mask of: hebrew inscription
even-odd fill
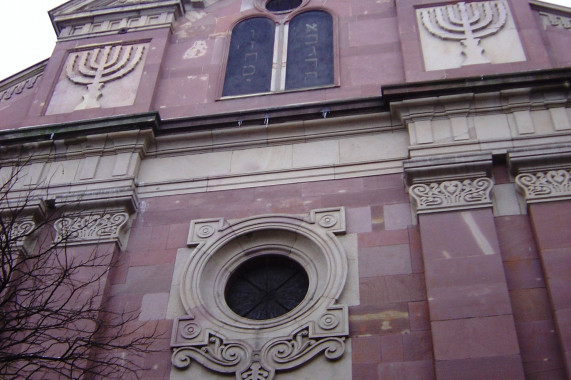
[[[102,46],[90,49],[73,52],[68,56],[61,76],[59,80],[46,113],[51,114],[94,108],[106,108],[133,105],[142,72],[147,48],[146,44],[119,44]]]
[[[232,34],[223,92],[223,96],[231,96],[255,93],[269,92],[271,87],[271,82],[275,28],[274,24],[270,19],[260,17],[248,19],[240,23],[233,29]]]
[[[450,68],[480,64],[520,61],[525,59],[524,53],[512,20],[507,3],[503,1],[461,2],[454,4],[428,8],[417,9],[417,16],[426,69],[431,70]]]
[[[334,79],[333,62],[332,19],[328,13],[321,11],[309,11],[296,16],[290,23],[289,30],[288,50],[286,78],[286,89],[306,88],[333,84]]]

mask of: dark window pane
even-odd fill
[[[321,11],[309,11],[296,16],[291,22],[289,28],[286,85],[286,89],[293,89],[320,86],[333,84],[334,79],[333,56],[332,18],[328,13]]]
[[[252,259],[240,266],[231,276],[225,289],[225,298],[228,305],[235,313],[243,317],[255,320],[264,320],[278,317],[292,310],[304,299],[308,289],[308,277],[304,269],[295,261],[285,257],[269,254]]]
[[[228,96],[266,92],[270,91],[273,58],[274,34],[275,26],[273,22],[266,18],[251,18],[240,23],[233,29],[231,40],[223,92],[223,96]]]
[[[266,9],[272,12],[278,12],[291,10],[301,5],[302,1],[303,0],[269,0],[266,5]]]

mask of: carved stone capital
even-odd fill
[[[492,201],[490,196],[493,185],[493,181],[488,178],[478,178],[476,179],[469,179],[462,181],[453,181],[435,182],[428,184],[421,184],[413,185],[409,191],[416,210],[418,214],[436,212],[487,207],[492,207]]]
[[[516,178],[516,184],[518,188],[524,195],[526,202],[532,203],[561,200],[567,200],[571,199],[571,170],[553,170],[541,172],[519,174]]]
[[[46,218],[46,204],[41,200],[27,200],[24,205],[20,206],[12,204],[12,205],[5,204],[0,207],[0,217],[2,221],[2,233],[0,233],[0,241],[2,245],[6,244],[13,254],[27,254],[33,250],[36,240],[38,225]]]
[[[54,225],[57,235],[55,241],[57,243],[63,243],[67,245],[74,245],[98,243],[111,242],[119,242],[123,234],[129,218],[129,214],[123,211],[93,211],[71,216],[65,216],[60,218],[55,221]]]
[[[490,179],[492,170],[492,155],[488,153],[472,153],[461,155],[450,155],[411,159],[404,162],[405,178],[413,207],[417,214],[477,208],[492,207],[491,192],[494,182]]]
[[[508,164],[511,172],[515,177],[516,186],[525,199],[526,203],[532,203],[563,200],[571,199],[571,185],[570,181],[571,167],[571,144],[561,144],[515,150],[508,153]]]

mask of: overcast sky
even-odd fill
[[[47,11],[65,3],[65,0],[0,0],[0,80],[4,79],[35,64],[44,59],[50,57],[55,45],[56,36],[50,21]],[[571,7],[571,0],[552,0],[551,2]]]

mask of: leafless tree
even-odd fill
[[[69,241],[75,230],[69,229],[56,237],[53,226],[57,217],[74,214],[72,208],[47,207],[46,212],[38,214],[41,202],[37,196],[38,188],[22,191],[18,183],[21,179],[23,165],[16,165],[3,177],[0,192],[0,379],[43,379],[138,378],[144,362],[141,357],[153,351],[153,343],[161,334],[155,325],[138,321],[136,311],[114,311],[108,301],[109,284],[107,280],[116,260],[118,249],[112,248],[74,247],[70,248]]]

